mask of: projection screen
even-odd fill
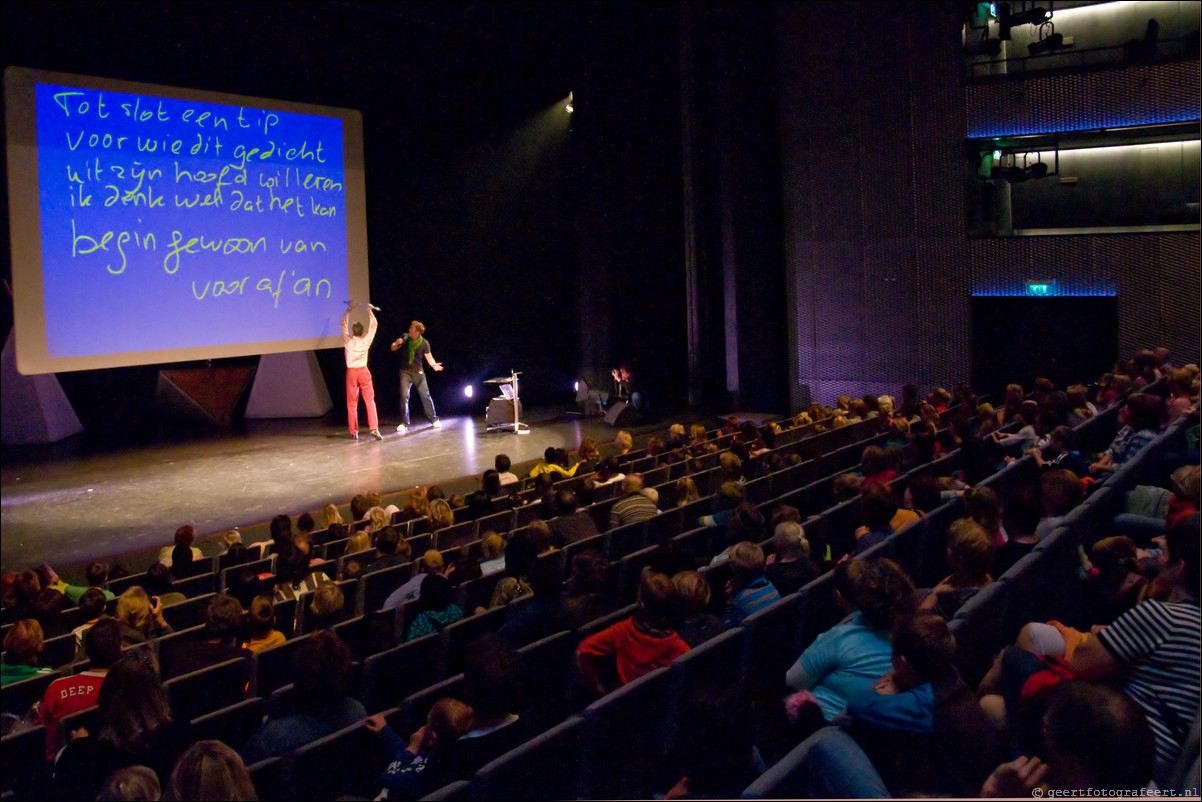
[[[19,372],[30,374],[340,347],[339,323],[347,299],[369,300],[361,115],[358,111],[10,67],[4,75],[15,332]]]

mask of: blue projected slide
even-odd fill
[[[6,73],[18,365],[22,372],[43,372],[340,346],[339,321],[347,298],[367,299],[361,121],[357,112],[15,69]]]

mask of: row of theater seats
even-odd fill
[[[377,603],[412,573],[412,563],[378,573],[381,590],[372,593],[372,575],[344,583],[345,597],[356,602],[347,608],[349,618],[334,627],[363,662],[361,697],[371,701],[370,709],[379,709],[424,686],[441,687],[437,680],[457,670],[467,644],[482,632],[495,630],[516,609],[514,605],[469,618],[437,635],[374,653],[371,646],[401,635],[408,610],[403,608],[387,613],[374,612]],[[291,679],[291,654],[301,639],[297,638],[266,652],[248,666],[237,659],[167,681],[174,707],[201,726],[199,732],[224,733],[231,740],[261,718],[263,699],[285,687]],[[233,571],[272,571],[273,556],[254,563],[222,568],[220,558],[214,558],[213,571],[176,582],[176,589],[202,594],[163,609],[176,632],[142,648],[167,646],[174,640],[195,636],[200,630],[199,619],[213,594],[225,588]],[[545,557],[565,561],[573,551],[592,547],[609,556],[611,543],[626,543],[625,549],[638,550],[663,526],[674,528],[684,522],[714,511],[712,495],[686,508],[672,508],[654,521],[615,530]],[[831,469],[854,467],[863,444],[852,442],[849,447],[788,470],[789,484],[780,484],[786,471],[762,479],[759,486],[766,489],[770,479],[783,489],[797,481]],[[32,763],[23,771],[14,767],[25,764],[22,756],[35,754],[38,729],[5,741],[6,773],[18,785]],[[39,698],[46,685],[61,674],[57,673],[12,685],[4,691],[5,710],[23,710]],[[550,641],[570,655],[580,639],[634,613],[632,606],[598,620],[576,633],[561,633]],[[47,663],[64,664],[63,672],[85,670],[87,661],[69,664],[74,655],[73,635],[48,640]],[[854,435],[870,431],[866,426],[848,427],[827,434],[827,443],[844,443]],[[287,631],[297,602],[282,602],[276,606],[281,628]],[[538,665],[562,666],[564,661],[542,654],[540,645],[530,645]],[[598,505],[596,515],[601,529],[606,529],[610,502]],[[86,726],[95,709],[79,713],[67,726]],[[136,575],[116,582],[118,591],[139,583],[145,575]],[[662,502],[673,503],[674,481],[663,485]],[[477,595],[486,597],[497,576],[479,582],[486,589]],[[572,675],[558,667],[553,672],[558,678]],[[623,583],[633,596],[633,581],[628,577]],[[296,619],[303,629],[303,607]],[[692,530],[684,535],[693,537],[702,530]]]
[[[537,776],[545,789],[568,788],[587,795],[603,795],[616,776],[621,777],[623,790],[637,785],[627,779],[641,775],[629,765],[633,758],[667,753],[645,752],[614,736],[631,722],[624,715],[643,716],[639,711],[658,710],[655,705],[668,702],[662,716],[654,716],[653,733],[666,733],[668,738],[651,737],[665,749],[672,743],[682,690],[699,682],[719,681],[723,687],[754,687],[756,682],[778,683],[788,664],[802,648],[828,626],[833,608],[829,573],[806,588],[745,622],[744,626],[701,646],[671,669],[664,669],[607,697],[585,711],[555,725],[505,759],[481,772],[472,785],[458,787],[484,798],[511,798],[500,791],[504,783],[522,777]],[[443,674],[455,666],[454,658],[448,659],[448,644],[455,636],[446,634],[422,639],[431,643],[393,649],[366,658],[363,676],[383,679],[370,686],[365,681],[364,694],[371,702],[368,709],[380,709],[399,693],[388,679],[410,673],[420,674],[420,667],[436,665]],[[948,522],[961,514],[957,503],[948,505],[877,547],[908,564],[917,575],[943,575],[942,550],[913,545],[940,540]],[[261,793],[266,798],[289,798],[288,790],[313,787],[299,781],[317,753],[341,749],[362,734],[340,733],[311,745],[295,755],[255,767],[257,781],[276,792]],[[402,717],[397,722],[400,732],[414,729],[401,713],[424,714],[433,692],[444,693],[454,688],[455,676],[406,698],[391,715]],[[566,761],[567,771],[561,782],[548,776],[541,755],[550,748],[580,749],[586,759]],[[807,528],[816,532],[854,521],[852,501],[807,520]],[[807,505],[804,500],[822,495],[812,482],[763,501],[766,510],[779,502]],[[257,703],[254,699],[232,705],[223,715],[233,720],[244,714],[253,719]],[[617,541],[638,544],[639,537],[614,538],[621,530],[613,530],[591,545],[609,547]],[[549,640],[568,655],[575,649],[572,633],[562,633]],[[907,553],[938,557],[937,563],[929,567],[906,557]],[[929,469],[942,474],[954,467],[955,454]],[[538,664],[565,666],[550,648]],[[546,790],[533,795],[537,797],[576,796],[570,791]],[[531,775],[517,769],[525,760],[543,769]],[[779,477],[772,474],[763,485],[770,489]],[[488,615],[479,619],[480,632],[487,629]],[[608,757],[607,749],[616,743],[617,755]],[[642,524],[642,537],[646,539],[651,524]],[[551,673],[559,677],[570,674],[561,668]],[[695,536],[699,530],[688,530],[679,537]],[[400,660],[401,652],[411,653],[412,659]],[[552,723],[558,715],[552,711],[547,720]],[[622,610],[619,617],[627,617],[631,610]],[[563,698],[551,693],[550,700]],[[863,442],[854,446],[862,451]]]

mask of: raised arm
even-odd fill
[[[369,321],[368,329],[366,333],[366,341],[370,344],[374,339],[378,326],[378,322],[371,307],[367,306]]]

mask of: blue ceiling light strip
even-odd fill
[[[1199,108],[1175,112],[1169,112],[1162,109],[1150,110],[1146,115],[1117,117],[1103,116],[1084,125],[1077,121],[1058,125],[1044,121],[1041,125],[1015,126],[1014,121],[1007,121],[1005,128],[1000,125],[993,126],[986,122],[979,122],[983,127],[975,128],[970,125],[968,139],[995,137],[1021,136],[1097,130],[1104,128],[1114,128],[1198,121],[1200,116]]]

